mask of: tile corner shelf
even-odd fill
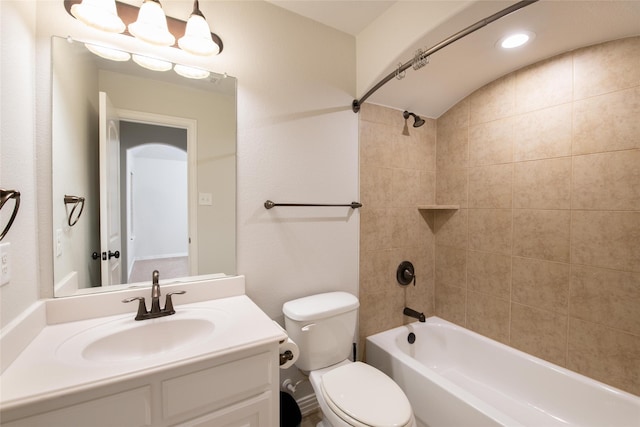
[[[457,210],[459,209],[459,205],[419,205],[416,207],[420,210]]]

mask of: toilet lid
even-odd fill
[[[366,364],[359,362],[355,362],[333,369],[322,376],[322,388],[327,401],[348,416],[367,426],[381,427],[396,426],[404,426],[408,424],[412,415],[412,409],[406,395],[394,381],[382,372]]]

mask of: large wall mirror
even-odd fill
[[[105,59],[90,52],[82,42],[52,37],[52,168],[54,292],[55,297],[91,292],[114,290],[127,286],[150,283],[152,270],[159,270],[161,280],[175,281],[236,275],[236,78],[214,73],[203,79],[184,78],[173,71],[150,71],[131,61],[118,62]]]

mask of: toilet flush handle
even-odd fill
[[[301,330],[304,332],[309,332],[311,329],[312,328],[316,326],[316,324],[314,323],[310,324],[309,324],[302,327]]]

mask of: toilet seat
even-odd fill
[[[327,403],[335,414],[351,425],[359,427],[403,427],[410,424],[412,420],[412,408],[405,394],[393,380],[380,371],[361,362],[347,364],[331,370],[322,376],[322,393]]]

